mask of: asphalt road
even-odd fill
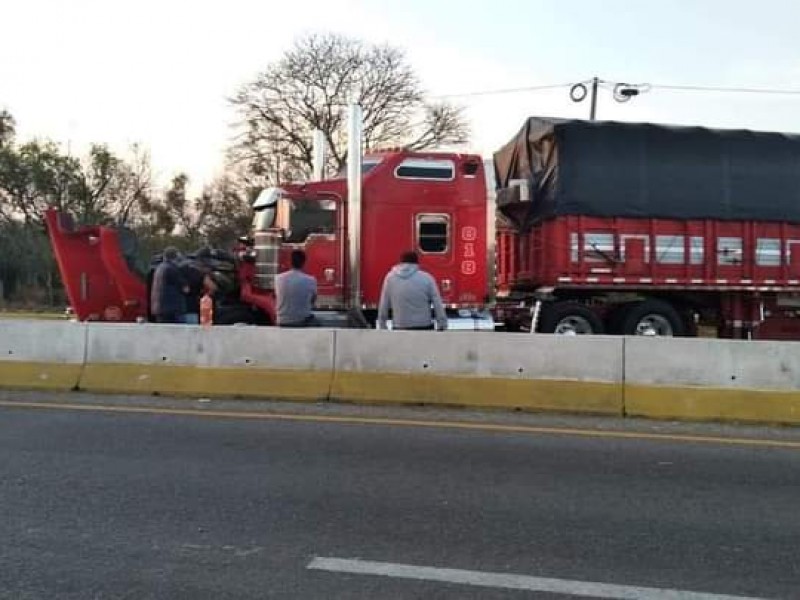
[[[274,417],[292,408],[258,414],[202,414],[129,413],[130,403],[116,403],[117,412],[97,412],[91,405],[110,401],[89,398],[88,411],[2,405],[0,413],[0,598],[188,598],[350,598],[560,598],[580,596],[534,590],[549,589],[542,581],[557,581],[556,591],[582,590],[608,597],[661,597],[648,588],[769,598],[800,598],[800,444],[789,448],[797,436],[784,430],[759,430],[757,445],[671,438],[653,439],[628,428],[626,439],[607,434],[614,421],[559,420],[557,433],[551,423],[527,416],[466,415],[474,428],[400,423],[356,422],[360,409],[316,420],[313,408],[297,409],[302,421]],[[333,557],[351,566],[391,563],[383,576],[307,568]],[[532,423],[530,431],[492,430],[489,421]],[[523,576],[521,589],[499,588],[510,574]],[[718,430],[694,426],[688,435],[718,435]],[[24,401],[63,402],[63,398],[27,395]],[[760,445],[773,436],[788,447]],[[462,417],[453,410],[447,421]]]

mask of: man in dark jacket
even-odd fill
[[[378,328],[386,329],[390,308],[392,312],[393,328],[397,330],[434,330],[434,325],[431,316],[431,306],[435,314],[435,319],[439,330],[445,330],[447,326],[447,318],[436,282],[432,276],[418,267],[418,255],[414,251],[403,253],[400,263],[391,270],[384,280],[378,311]]]
[[[165,249],[162,262],[158,266],[154,274],[151,292],[151,311],[158,323],[181,323],[185,322],[186,306],[185,294],[189,291],[188,283],[181,273],[176,263],[179,255],[175,248],[171,247]]]

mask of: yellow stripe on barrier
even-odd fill
[[[240,396],[315,401],[327,398],[331,379],[331,372],[248,368],[234,368],[125,364],[90,364],[86,366],[80,381],[80,389],[92,392],[130,393],[151,394],[155,393],[200,396]]]
[[[333,400],[372,403],[436,404],[462,406],[512,408],[596,414],[622,415],[622,383],[589,382],[562,380],[485,378],[432,375],[336,371],[330,395]]]
[[[0,387],[24,389],[66,391],[75,388],[78,384],[82,368],[82,364],[65,364],[13,361],[2,361],[0,365]]]
[[[800,423],[800,390],[775,391],[728,388],[714,388],[683,386],[662,386],[625,384],[625,411],[628,416],[636,416],[656,418],[669,418],[681,420],[711,420],[795,424]]]

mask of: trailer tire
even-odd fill
[[[585,335],[600,334],[604,332],[602,320],[590,309],[576,302],[556,302],[558,303],[547,304],[543,307],[538,331],[542,333],[549,333],[563,335]]]
[[[629,305],[625,312],[621,330],[624,335],[639,336],[672,337],[679,337],[687,335],[687,328],[683,318],[671,304],[661,300],[649,299],[641,302]]]

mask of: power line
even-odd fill
[[[686,85],[650,84],[652,88],[659,89],[681,91],[696,91],[707,92],[730,93],[765,94],[780,95],[800,95],[800,89],[753,88],[751,87],[718,87],[710,86]]]
[[[430,96],[428,98],[435,99],[457,98],[509,94],[545,90],[570,87],[572,83],[561,83],[559,84],[553,84],[501,89],[489,90],[482,90],[458,93],[445,94]]]
[[[636,87],[674,91],[702,92],[715,93],[734,93],[776,95],[800,95],[800,89],[759,88],[751,87],[736,87],[666,84],[654,84],[636,84]],[[565,83],[529,86],[523,87],[473,91],[429,96],[430,99],[462,98],[499,95],[540,91],[572,87],[575,83]],[[604,87],[610,87],[611,82],[599,80],[599,84]],[[577,82],[585,84],[591,83],[591,80]]]

